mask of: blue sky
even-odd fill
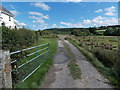
[[[116,2],[3,2],[2,5],[7,9],[13,13],[16,17],[15,18],[16,22],[20,25],[24,25],[24,26],[33,30],[36,30],[50,28],[61,28],[78,27],[87,27],[94,26],[111,25],[116,25],[118,22],[118,3]]]

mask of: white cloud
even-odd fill
[[[81,2],[83,0],[64,0],[67,2]]]
[[[64,28],[66,27],[61,25],[59,26],[55,24],[51,24],[53,25],[49,26],[49,28]]]
[[[28,13],[31,15],[35,15],[42,16],[44,14],[37,12],[33,12],[29,11]]]
[[[43,23],[41,24],[45,23],[45,20],[43,19],[49,19],[49,15],[45,15],[41,13],[37,12],[30,12],[32,11],[28,12],[30,15],[38,15],[40,17],[33,16],[29,16],[29,18],[34,19],[36,20],[33,20],[33,23]]]
[[[26,24],[24,23],[19,23],[20,26],[26,26]]]
[[[45,22],[41,17],[29,16],[29,18],[34,19],[36,20],[33,20],[33,23],[45,23]]]
[[[33,21],[33,23],[44,23],[46,22],[42,19],[38,19],[38,20]]]
[[[103,12],[103,10],[101,9],[97,9],[99,10],[95,11],[96,13]]]
[[[116,15],[115,10],[116,12],[116,7],[112,6],[108,8],[105,8],[106,13],[105,14],[105,15],[112,16]]]
[[[38,19],[36,20],[41,19],[41,17],[31,16],[28,17],[32,19]]]
[[[49,15],[45,15],[42,13],[37,12],[33,12],[29,11],[28,13],[31,15],[37,15],[41,17],[30,16],[29,18],[36,19],[43,19],[41,18],[45,19],[49,19]]]
[[[46,19],[49,19],[49,15],[44,15],[40,18]]]
[[[50,7],[44,3],[43,2],[39,2],[37,3],[33,3],[30,5],[34,5],[36,7],[42,8],[44,10],[50,10]]]
[[[78,28],[83,27],[85,26],[81,23],[76,23],[76,24],[69,22],[60,22],[60,24],[70,27],[80,27]]]
[[[44,19],[48,19],[48,17],[46,16],[39,17],[33,16],[29,16],[29,18],[34,19],[36,20],[33,20],[33,23],[45,23]]]
[[[11,10],[10,12],[15,15],[15,16],[19,14],[19,12],[15,10]]]
[[[104,15],[113,16],[117,14],[111,12],[107,12],[108,13],[104,13],[106,14]]]
[[[58,28],[58,26],[56,24],[52,24],[51,28]]]
[[[114,25],[118,25],[118,19],[114,17],[106,17],[98,16],[92,19],[93,20],[88,19],[84,19],[83,22],[76,23],[66,22],[60,22],[60,24],[61,24],[68,27],[72,27],[81,28],[91,26],[103,26]]]
[[[14,20],[20,27],[24,26],[28,26],[26,24],[18,21],[19,20]]]
[[[84,24],[91,24],[91,20],[87,20],[89,19],[85,20],[84,19]]]
[[[99,9],[96,11],[95,12],[95,13],[99,13],[104,11],[105,13],[105,15],[110,16],[115,16],[116,15],[115,11],[116,13],[116,7],[115,6],[111,6],[111,7],[106,8],[103,10],[104,9]]]
[[[83,21],[84,26],[85,25],[98,26],[103,26],[114,25],[118,25],[118,19],[114,17],[110,18],[112,17],[106,17],[98,16],[96,17],[91,20],[88,19]]]
[[[43,25],[37,25],[36,27],[41,30],[47,29],[48,28],[46,24],[41,24]]]

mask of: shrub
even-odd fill
[[[6,27],[2,27],[2,48],[3,50],[7,50],[14,51],[22,49],[31,45],[38,40],[39,36],[40,36],[38,32],[29,30],[24,28],[18,29],[10,29]]]

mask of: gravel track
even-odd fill
[[[62,38],[62,41],[60,38],[58,41],[58,51],[55,57],[53,66],[48,73],[45,78],[45,80],[42,84],[40,88],[112,88],[112,86],[107,83],[109,83],[107,79],[102,76],[97,70],[95,67],[93,67],[81,53],[77,48],[67,41]],[[69,46],[71,50],[74,54],[76,58],[77,63],[79,66],[81,70],[82,74],[81,79],[73,79],[70,73],[69,69],[67,65],[69,61],[69,57],[66,54],[66,50],[64,46],[63,41]]]

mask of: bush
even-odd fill
[[[27,29],[23,28],[19,29],[10,29],[6,27],[2,27],[2,49],[5,50],[15,51],[18,50],[25,48],[31,45],[35,42],[38,41],[40,35],[39,34],[37,31],[31,31]]]

